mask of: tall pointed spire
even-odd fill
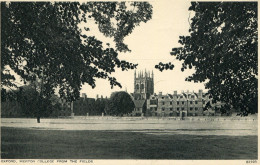
[[[152,69],[152,79],[154,79],[154,74]]]
[[[136,70],[135,68],[134,75],[134,79],[136,79]]]

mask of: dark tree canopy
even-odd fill
[[[13,97],[9,97],[8,103],[12,102],[13,101],[17,103],[20,108],[21,112],[20,110],[20,115],[24,117],[37,117],[38,114],[42,117],[47,117],[55,115],[53,112],[58,111],[61,109],[60,99],[55,95],[53,95],[49,98],[40,98],[39,92],[37,90],[37,85],[35,84],[29,84],[31,85],[26,85],[22,86],[18,89],[13,91],[6,91]],[[19,111],[17,108],[16,111]],[[44,107],[44,109],[42,108],[40,107]]]
[[[133,101],[131,97],[127,92],[122,91],[120,92],[116,92],[112,93],[106,108],[106,113],[110,115],[114,115],[121,116],[125,114],[131,113],[134,109],[135,106]]]
[[[257,85],[258,81],[258,63],[257,50],[258,46],[257,17],[257,2],[192,2],[189,10],[195,12],[195,16],[191,20],[190,31],[190,36],[180,36],[179,43],[183,46],[172,49],[171,55],[175,56],[178,60],[183,61],[181,70],[194,68],[196,73],[186,78],[186,81],[205,82],[205,86],[216,101],[222,101],[236,109],[243,111],[254,113],[257,111],[258,93]],[[173,69],[174,65],[170,63],[166,64],[160,63],[155,67],[160,70],[169,69]]]
[[[93,110],[94,112],[90,115],[100,115],[105,112],[105,110],[108,100],[106,99],[100,98],[96,100],[94,104]]]
[[[37,80],[41,80],[42,84],[42,96],[48,96],[53,94],[55,88],[59,88],[59,94],[64,97],[69,101],[74,100],[79,97],[79,92],[82,85],[86,83],[90,85],[94,88],[96,78],[108,79],[112,87],[116,85],[121,87],[120,83],[110,74],[118,67],[123,70],[134,69],[137,65],[118,59],[118,52],[130,51],[124,42],[124,37],[130,34],[136,26],[151,19],[152,13],[152,7],[149,3],[143,2],[88,2],[83,4],[76,2],[10,2],[12,3],[1,2],[1,44],[1,87],[6,86],[11,87],[16,86],[15,81],[15,77],[8,72],[8,66],[26,82],[31,82]],[[102,44],[104,43],[93,36],[84,35],[78,25],[83,22],[88,26],[88,19],[93,18],[98,25],[99,29],[105,36],[113,38],[116,44],[116,48],[107,47]],[[92,30],[88,27],[84,27],[85,31]]]

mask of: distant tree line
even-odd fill
[[[57,112],[61,110],[62,106],[61,107],[61,102],[59,101],[59,97],[53,94],[52,96],[48,97],[42,97],[35,87],[35,84],[29,84],[31,85],[26,85],[22,86],[18,89],[10,91],[7,91],[6,95],[2,95],[2,108],[1,110],[3,115],[10,114],[9,112],[12,108],[13,102],[17,106],[15,110],[13,111],[19,111],[19,113],[13,113],[16,114],[14,117],[36,117],[39,115],[42,117],[48,117],[53,116],[53,117],[57,116]],[[44,107],[44,111],[43,112],[41,108],[39,107]],[[12,115],[9,116],[12,117]]]
[[[113,92],[110,97],[109,99],[105,98],[95,98],[97,99],[91,98],[81,98],[73,103],[73,112],[77,115],[95,115],[99,116],[103,113],[104,115],[115,116],[121,116],[130,114],[134,109],[135,106],[130,95],[127,92],[121,91],[117,92]]]
[[[29,85],[25,85],[19,88],[19,90],[9,91],[11,93],[5,96],[9,96],[12,95],[12,97],[3,97],[2,102],[4,104],[10,104],[9,106],[4,106],[5,109],[2,109],[2,114],[5,115],[1,117],[37,117],[40,113],[41,117],[58,117],[64,115],[60,115],[60,111],[65,109],[66,104],[62,105],[62,101],[58,96],[53,94],[50,98],[41,97],[34,83]],[[80,98],[74,102],[74,112],[76,116],[83,116],[87,115],[96,116],[94,115],[101,116],[102,114],[106,115],[117,116],[121,116],[126,115],[132,112],[134,108],[134,104],[129,94],[125,92],[115,92],[111,94],[110,99],[104,98],[96,98],[98,99],[90,98]],[[18,105],[15,109],[16,113],[11,112],[12,105]],[[45,107],[43,112],[39,107]],[[14,102],[17,104],[12,104],[10,103]]]

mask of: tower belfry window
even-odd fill
[[[135,91],[133,92],[138,93],[148,93],[147,97],[150,97],[150,95],[154,94],[154,76],[152,71],[152,74],[149,74],[149,72],[141,72],[141,71],[138,73],[135,72],[135,82],[134,80],[135,84],[134,87]]]

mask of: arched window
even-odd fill
[[[136,89],[139,89],[139,84],[136,84]]]
[[[144,89],[144,84],[141,84],[141,89]]]

